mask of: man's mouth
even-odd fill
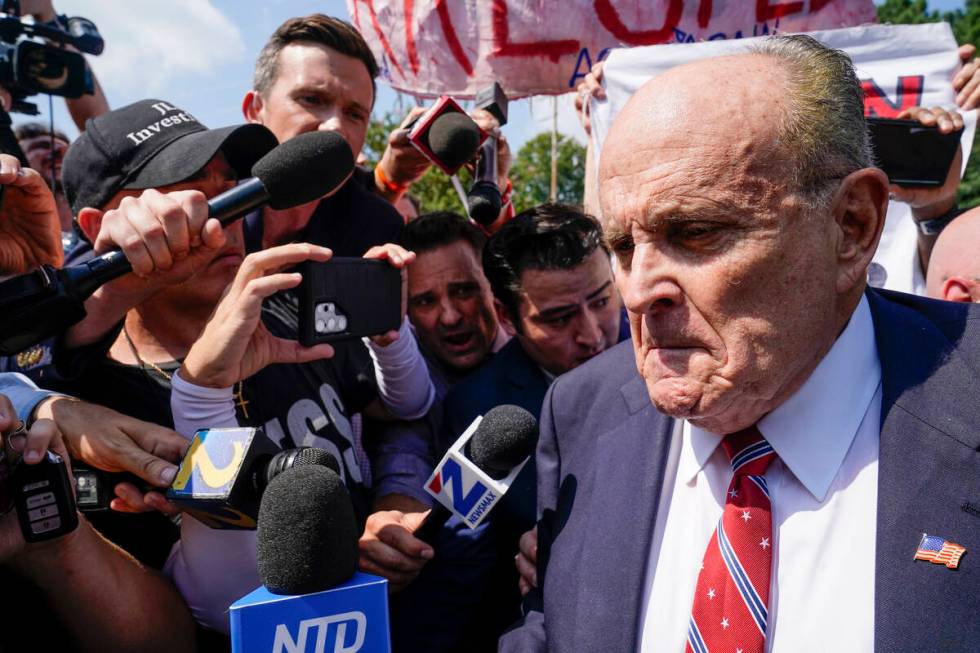
[[[442,339],[449,349],[456,351],[463,351],[467,349],[471,346],[474,339],[474,335],[472,331],[467,331],[443,336]]]

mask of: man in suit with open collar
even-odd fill
[[[772,38],[752,53],[711,59],[675,68],[648,83],[625,105],[601,152],[600,197],[607,240],[618,261],[617,283],[631,319],[632,345],[621,345],[555,381],[546,399],[538,448],[539,582],[523,621],[501,638],[500,651],[833,651],[975,650],[980,637],[980,581],[970,556],[980,545],[980,431],[976,395],[980,329],[970,308],[866,289],[866,271],[881,233],[888,196],[888,179],[871,165],[859,83],[846,56],[803,36]],[[957,569],[914,558],[925,532],[967,549]],[[738,446],[747,442],[761,454],[748,459]]]

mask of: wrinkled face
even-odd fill
[[[52,139],[48,134],[22,139],[19,144],[27,159],[29,166],[40,173],[45,180],[50,183],[53,171],[55,181],[60,182],[62,161],[68,148],[68,143],[56,136]]]
[[[448,367],[461,371],[468,370],[482,363],[491,351],[498,327],[494,314],[492,295],[476,252],[467,242],[458,241],[452,244],[421,253],[408,269],[408,315],[423,346]]]
[[[836,233],[828,211],[813,212],[790,187],[785,173],[792,165],[772,144],[772,129],[764,120],[747,120],[733,89],[733,106],[708,118],[664,102],[662,123],[645,119],[640,129],[624,109],[625,124],[614,126],[602,154],[600,189],[605,235],[618,261],[617,284],[629,313],[636,364],[656,408],[669,415],[684,418],[715,433],[727,433],[752,424],[799,387],[836,337]]]
[[[620,301],[613,284],[613,277],[608,257],[602,248],[598,248],[578,266],[565,270],[526,269],[521,273],[520,331],[516,330],[512,324],[507,324],[508,331],[517,333],[523,348],[537,364],[552,374],[563,374],[617,343],[620,323]]]
[[[359,60],[314,42],[297,42],[285,46],[278,55],[278,75],[271,87],[255,98],[258,121],[267,127],[283,142],[299,134],[318,130],[338,132],[345,138],[355,155],[361,151],[366,135],[373,99],[372,81],[366,66]]]

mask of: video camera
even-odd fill
[[[97,55],[103,51],[104,42],[94,23],[86,18],[60,16],[50,23],[28,23],[20,18],[20,0],[3,0],[0,12],[0,84],[10,92],[13,100],[11,111],[33,115],[39,113],[35,105],[24,100],[30,96],[41,93],[71,98],[94,93],[93,78],[82,53]],[[66,50],[65,45],[72,46],[80,52]],[[38,42],[34,38],[46,39],[49,43]]]

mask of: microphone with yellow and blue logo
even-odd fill
[[[263,491],[270,481],[284,470],[305,465],[317,465],[327,467],[339,474],[339,465],[335,457],[325,450],[309,447],[281,450],[267,438],[261,428],[242,428],[203,429],[195,433],[190,446],[167,493],[167,498],[210,528],[243,530],[256,529],[259,504]]]

